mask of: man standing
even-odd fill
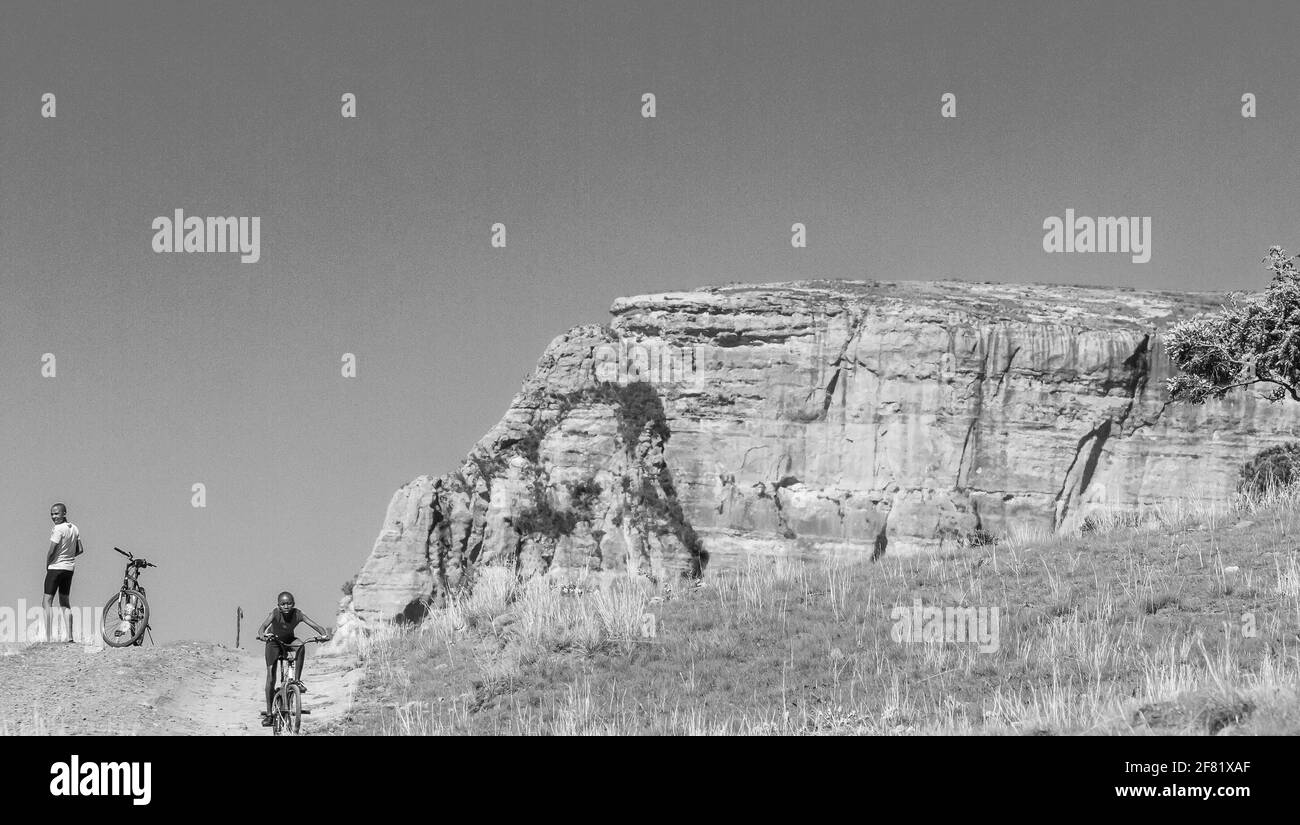
[[[76,559],[83,551],[77,527],[67,520],[67,508],[62,502],[52,506],[50,513],[53,524],[47,556],[47,571],[44,584],[43,607],[46,617],[46,640],[54,640],[54,619],[52,608],[53,597],[58,594],[61,617],[60,630],[66,629],[66,636],[63,641],[72,642],[72,618],[70,608],[69,595]]]

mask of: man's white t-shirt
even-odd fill
[[[48,570],[74,570],[76,555],[79,539],[79,532],[76,526],[69,522],[65,522],[53,526],[50,538],[51,543],[58,543],[58,547],[54,557],[54,561],[48,565]]]

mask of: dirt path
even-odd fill
[[[235,649],[203,642],[179,642],[173,644],[122,649],[84,647],[79,644],[42,644],[0,654],[0,734],[271,735],[270,729],[262,727],[258,718],[263,706],[264,666],[260,649]],[[305,697],[304,733],[328,733],[336,730],[351,703],[352,692],[361,675],[354,657],[314,648],[304,669]]]

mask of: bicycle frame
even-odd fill
[[[277,694],[282,693],[291,681],[301,684],[300,680],[290,673],[295,664],[298,649],[307,643],[297,645],[283,642],[273,637],[273,641],[279,646],[280,652],[278,660],[279,670]]]
[[[125,587],[137,587],[140,574],[142,568],[132,562],[128,562],[125,570],[123,583]]]
[[[132,562],[128,562],[121,588],[123,594],[130,590],[138,591],[142,594],[146,594],[145,588],[139,584],[139,579],[140,573],[143,568],[137,565]]]

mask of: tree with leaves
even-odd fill
[[[1300,401],[1300,271],[1295,264],[1300,256],[1289,256],[1281,246],[1273,246],[1262,261],[1273,274],[1271,282],[1261,295],[1231,294],[1228,303],[1219,312],[1187,320],[1172,327],[1164,336],[1165,347],[1174,365],[1183,372],[1168,381],[1168,389],[1173,399],[1197,404],[1222,397],[1233,388],[1264,384],[1272,387],[1267,399],[1277,401],[1287,397]]]

